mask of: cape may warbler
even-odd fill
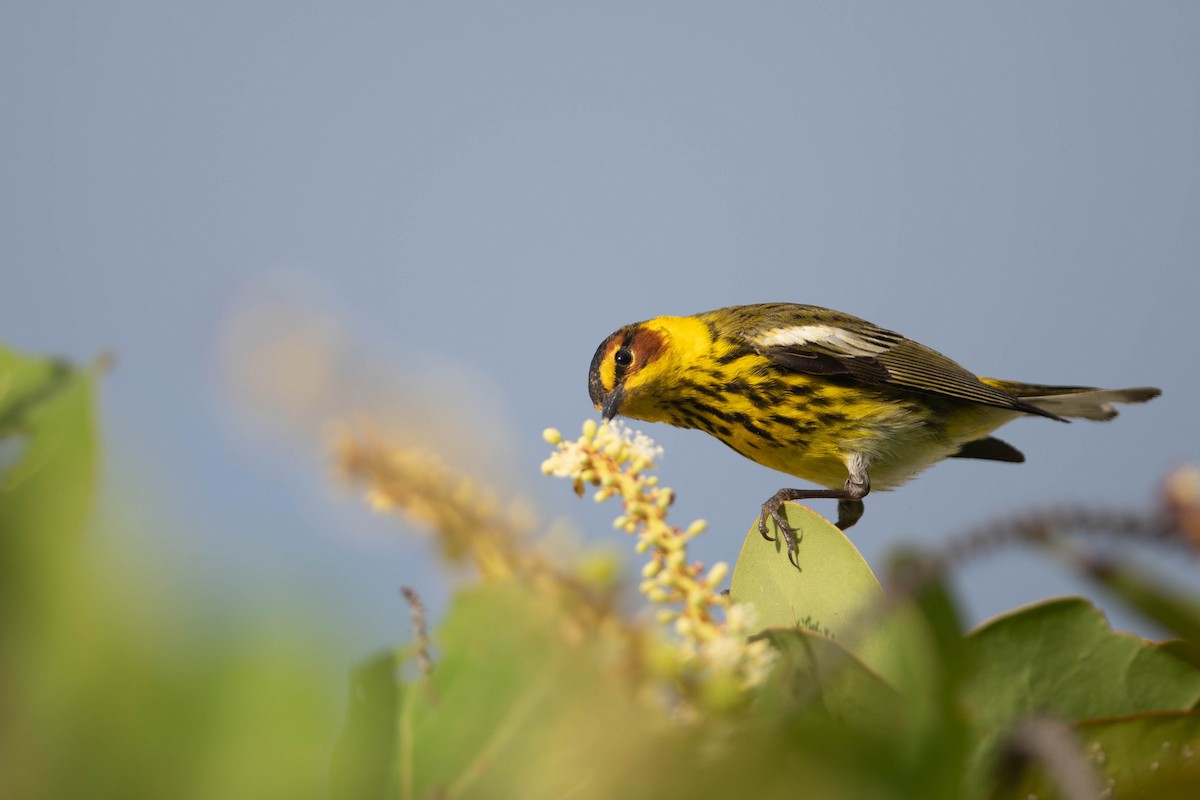
[[[603,341],[592,359],[589,376],[590,398],[606,420],[618,415],[707,431],[752,461],[826,487],[822,489],[781,489],[762,505],[758,530],[768,539],[767,518],[773,519],[794,559],[797,538],[780,510],[789,499],[837,498],[839,528],[846,529],[860,519],[868,491],[893,489],[945,457],[957,457],[1022,462],[1022,452],[988,434],[1011,420],[1027,414],[1066,422],[1066,416],[1105,421],[1118,415],[1113,403],[1145,402],[1161,394],[1150,387],[1104,390],[1091,387],[1037,385],[979,377],[950,359],[903,336],[847,314],[815,306],[775,303],[724,308],[687,317],[664,316],[622,327]]]

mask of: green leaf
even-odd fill
[[[20,625],[30,619],[30,604],[49,590],[48,574],[56,570],[78,540],[90,510],[96,469],[96,446],[92,405],[95,379],[90,370],[80,370],[58,360],[31,358],[0,345],[0,648],[7,621],[18,621]],[[6,620],[10,610],[16,610],[20,620]]]
[[[613,764],[623,763],[646,735],[633,703],[604,669],[606,657],[593,640],[571,644],[564,633],[564,617],[544,599],[516,586],[489,586],[459,593],[434,641],[439,656],[428,680],[405,689],[401,708],[398,768],[401,797],[559,797],[614,784]]]
[[[761,691],[760,704],[769,708],[772,713],[817,710],[840,722],[873,732],[883,728],[893,728],[899,723],[901,699],[895,690],[851,653],[833,640],[812,631],[794,628],[785,629],[773,628],[761,633],[777,650],[780,659],[767,686]]]
[[[915,683],[926,689],[934,670],[930,629],[913,604],[889,604],[882,587],[861,554],[843,532],[809,508],[789,502],[783,507],[789,523],[798,530],[800,539],[797,557],[799,568],[790,563],[780,537],[773,543],[759,535],[756,519],[747,534],[731,580],[731,596],[735,601],[754,605],[761,628],[797,628],[811,630],[836,641],[900,691]]]
[[[859,552],[841,531],[810,509],[790,502],[783,507],[789,523],[798,530],[799,546],[797,557],[799,568],[789,562],[781,536],[771,543],[758,534],[757,519],[747,534],[731,580],[731,595],[735,601],[752,604],[757,611],[759,624],[764,628],[805,628],[839,641],[856,633],[854,627],[862,623],[862,612],[880,606],[885,598],[882,587]]]
[[[770,713],[722,716],[679,724],[634,691],[626,670],[631,665],[609,646],[588,637],[573,637],[566,617],[543,597],[521,587],[492,585],[460,592],[435,637],[436,653],[430,678],[405,685],[397,715],[398,736],[391,796],[406,798],[632,798],[722,798],[741,793],[756,797],[793,797],[799,780],[810,796],[826,798],[892,798],[927,796],[905,791],[905,764],[892,746],[888,770],[876,769],[879,753],[863,747],[854,732],[866,732],[884,747],[899,740],[883,722],[893,718],[895,693],[833,642],[805,631],[778,632],[795,676],[806,674],[823,680],[816,701],[840,706],[829,713]],[[781,702],[795,705],[798,684],[775,685]],[[367,797],[380,790],[372,783]]]
[[[871,763],[851,769],[877,769],[904,796],[956,796],[961,786],[968,746],[955,696],[964,660],[957,612],[946,588],[935,578],[914,587],[912,596],[889,599],[857,549],[841,531],[811,510],[789,503],[784,508],[790,523],[800,531],[798,569],[789,561],[781,543],[763,540],[754,523],[749,531],[732,578],[731,595],[735,601],[753,603],[774,644],[782,650],[784,663],[774,677],[795,687],[796,696],[818,704],[837,719],[875,721],[875,725],[858,725],[856,729],[869,740],[848,743],[841,756],[853,765],[854,757],[844,755],[867,747],[873,754]],[[872,743],[875,731],[894,731],[903,719],[903,733]],[[796,699],[774,698],[784,709],[796,706]],[[777,684],[766,688],[763,704],[771,703]],[[785,637],[783,628],[791,628],[794,635]]]
[[[354,671],[351,682],[346,720],[336,745],[331,768],[331,798],[353,800],[396,796],[397,727],[401,691],[399,659],[395,653],[389,652],[372,658]]]
[[[1129,566],[1110,563],[1099,564],[1092,563],[1086,574],[1150,619],[1196,646],[1200,646],[1200,598],[1182,592],[1177,589],[1167,590],[1161,580]]]
[[[786,732],[780,735],[810,762],[804,774],[809,775],[814,761],[862,782],[849,796],[866,796],[869,784],[897,798],[959,797],[967,749],[966,732],[957,714],[947,713],[940,700],[939,683],[928,678],[913,695],[902,695],[850,652],[825,636],[802,629],[771,629],[763,632],[780,654],[780,660],[767,683],[761,688],[756,707],[758,722],[772,723]],[[938,675],[937,663],[932,661],[932,675]],[[898,639],[906,648],[914,643]],[[906,625],[916,618],[904,616]],[[931,653],[917,646],[926,657]],[[811,796],[831,796],[817,792]]]
[[[967,641],[977,667],[971,681],[968,699],[977,721],[987,727],[1001,727],[1031,714],[1050,714],[1069,721],[1158,710],[1189,709],[1200,699],[1200,673],[1160,650],[1158,646],[1132,635],[1113,631],[1100,611],[1083,598],[1064,598],[1046,601],[1000,617],[969,634]]]
[[[37,546],[36,537],[67,536],[78,530],[87,512],[94,483],[96,452],[92,406],[94,376],[90,370],[80,370],[60,360],[30,358],[0,345],[0,441],[4,446],[0,467],[0,548]]]
[[[1156,645],[1129,634],[1113,632],[1101,612],[1087,601],[1076,597],[1043,602],[995,619],[967,636],[967,647],[975,669],[966,686],[963,700],[979,739],[975,760],[976,778],[982,780],[999,741],[1017,721],[1040,714],[1069,722],[1154,711],[1191,709],[1200,699],[1200,672]]]
[[[1157,712],[1079,723],[1075,727],[1081,753],[1096,771],[1100,787],[1110,797],[1140,797],[1164,800],[1175,798],[1182,800],[1200,797],[1200,715],[1196,712]],[[1030,797],[1051,798],[1059,796],[1043,765],[1031,765],[1018,779],[1001,787],[994,797],[1024,800]]]

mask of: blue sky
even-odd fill
[[[895,493],[871,495],[854,539],[877,567],[900,542],[934,543],[1003,512],[1065,502],[1144,505],[1169,467],[1200,458],[1195,409],[1200,390],[1193,323],[1200,278],[1200,7],[1189,3],[328,4],[324,3],[8,3],[0,12],[0,148],[0,336],[18,347],[86,359],[106,348],[119,356],[104,395],[113,506],[137,506],[153,552],[217,597],[264,592],[281,606],[313,609],[347,631],[347,660],[407,634],[396,587],[412,583],[439,609],[452,587],[423,540],[368,515],[331,489],[318,450],[255,433],[254,422],[222,388],[227,327],[249,298],[274,297],[335,320],[355,349],[403,387],[416,412],[445,405],[501,434],[506,486],[605,538],[615,509],[595,509],[538,472],[548,424],[572,433],[589,414],[585,370],[597,343],[625,322],[740,303],[782,300],[833,306],[912,336],[985,375],[1041,382],[1162,386],[1164,397],[1107,425],[1021,420],[1003,434],[1029,457],[1025,465],[947,462]],[[676,521],[710,520],[698,557],[731,561],[762,500],[792,480],[752,464],[699,433],[643,425],[666,449],[662,480],[677,490]],[[1009,552],[966,569],[958,580],[974,618],[1079,587],[1045,562]]]

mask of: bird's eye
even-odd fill
[[[628,348],[620,348],[614,355],[614,362],[619,367],[627,367],[631,365],[633,361],[633,356],[631,352]]]

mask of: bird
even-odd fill
[[[1018,417],[1035,416],[1067,423],[1071,417],[1105,421],[1118,415],[1114,403],[1143,403],[1162,394],[1154,386],[1113,389],[1035,384],[981,377],[933,349],[847,313],[817,306],[778,302],[727,307],[689,316],[661,316],[619,328],[600,343],[589,367],[589,396],[605,422],[618,416],[705,431],[752,461],[824,488],[782,488],[762,504],[758,520],[759,534],[773,542],[767,520],[773,521],[795,564],[799,533],[783,516],[783,504],[791,500],[837,499],[837,527],[846,531],[862,517],[867,493],[895,489],[944,458],[966,458],[1018,463],[1025,460],[1022,452],[990,433]]]

